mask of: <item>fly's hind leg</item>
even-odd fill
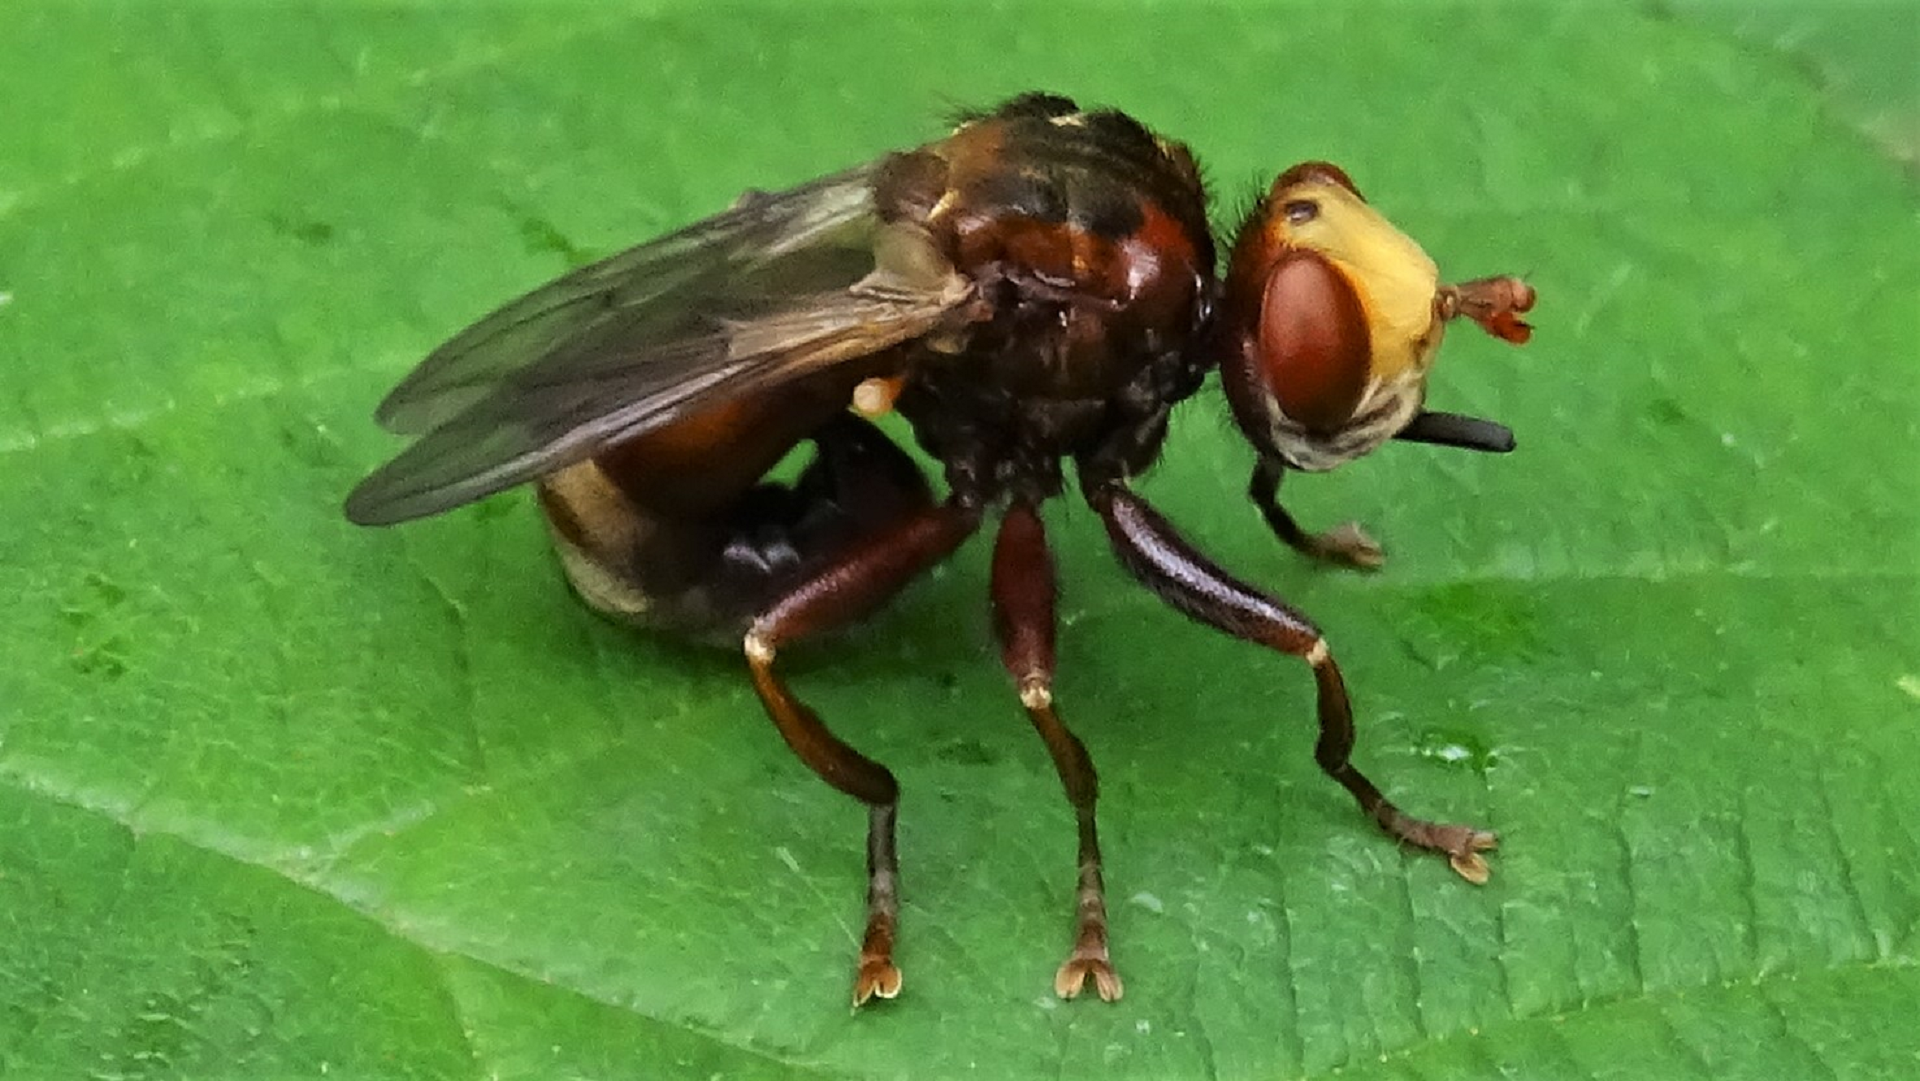
[[[841,627],[875,610],[954,549],[978,527],[978,512],[955,504],[935,504],[917,465],[869,423],[847,414],[816,437],[819,457],[793,488],[799,515],[794,530],[803,545],[822,555],[805,559],[806,572],[760,607],[745,632],[742,645],[762,704],[789,747],[820,777],[869,808],[867,913],[851,996],[856,1007],[874,997],[893,998],[899,993],[903,979],[892,957],[898,922],[898,864],[895,843],[898,785],[890,771],[837,738],[812,709],[795,696],[773,666],[780,646]]]
[[[955,548],[978,527],[978,513],[970,507],[937,503],[915,462],[867,421],[842,413],[810,435],[818,453],[792,485],[756,483],[709,515],[677,517],[643,510],[633,501],[585,522],[582,511],[608,511],[585,497],[607,497],[605,473],[562,474],[543,483],[541,495],[571,580],[590,605],[637,622],[706,638],[731,637],[744,651],[757,694],[783,740],[823,780],[867,805],[867,911],[853,989],[854,1004],[898,995],[902,977],[891,956],[898,923],[898,865],[895,844],[898,786],[890,770],[841,741],[789,688],[773,664],[781,646],[847,625],[876,609]]]
[[[873,997],[892,998],[901,990],[901,975],[892,958],[898,918],[898,868],[895,844],[898,786],[891,772],[833,736],[813,710],[794,696],[774,667],[778,649],[787,643],[842,626],[875,609],[948,554],[978,527],[978,512],[949,502],[917,510],[852,543],[772,602],[753,620],[742,641],[755,686],[767,713],[793,751],[825,781],[869,807],[867,916],[855,977],[852,1000],[857,1007]]]

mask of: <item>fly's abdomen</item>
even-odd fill
[[[810,392],[818,387],[799,387],[738,400],[722,408],[699,413],[541,479],[537,492],[556,552],[573,588],[592,609],[624,622],[724,645],[736,643],[751,618],[781,593],[872,529],[931,502],[932,496],[917,466],[871,424]],[[790,484],[766,478],[776,463],[803,440],[815,444],[814,458]]]

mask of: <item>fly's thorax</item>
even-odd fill
[[[1184,146],[1157,137],[1135,120],[1115,111],[1080,111],[1067,99],[1031,94],[986,117],[971,119],[932,150],[947,163],[946,188],[928,211],[927,229],[944,247],[958,271],[979,283],[1007,312],[1025,337],[1051,338],[1029,353],[1062,381],[1061,396],[1084,396],[1099,377],[1085,370],[1174,344],[1195,330],[1212,280],[1214,256],[1197,169]],[[1045,393],[1045,375],[1023,392]]]
[[[1120,442],[1134,448],[1158,441],[1116,434],[1143,429],[1147,417],[1193,389],[1189,360],[1214,290],[1214,253],[1197,166],[1187,150],[1119,112],[1082,110],[1065,98],[1028,94],[988,114],[967,117],[947,139],[885,164],[875,190],[882,218],[916,223],[981,297],[979,316],[960,333],[925,341],[898,403],[923,445],[946,465],[955,488],[987,499],[1012,490],[1040,498],[1059,489],[1060,460]]]

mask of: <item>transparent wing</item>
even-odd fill
[[[498,309],[437,348],[387,395],[375,414],[379,423],[398,434],[419,434],[449,420],[490,393],[512,372],[540,363],[570,343],[652,313],[654,322],[675,312],[693,318],[690,301],[712,303],[729,295],[744,295],[750,283],[737,279],[806,269],[784,265],[839,251],[857,257],[873,225],[869,166],[816,180],[780,194],[750,195],[731,210],[574,271]]]
[[[749,200],[726,213],[572,273],[498,310],[436,350],[381,404],[378,417],[390,430],[421,435],[413,445],[361,482],[346,500],[348,517],[363,524],[386,524],[442,511],[578,462],[610,444],[645,433],[729,398],[766,389],[932,332],[950,321],[973,293],[971,283],[938,258],[920,233],[903,226],[882,226],[874,215],[866,168]]]

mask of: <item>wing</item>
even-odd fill
[[[736,396],[753,393],[966,321],[973,284],[937,254],[925,233],[908,224],[881,225],[874,211],[870,167],[831,176],[783,193],[752,196],[731,211],[585,267],[505,306],[437,349],[386,398],[376,415],[389,429],[421,438],[358,485],[346,500],[347,516],[360,524],[385,524],[436,513],[571,465],[607,447]]]

